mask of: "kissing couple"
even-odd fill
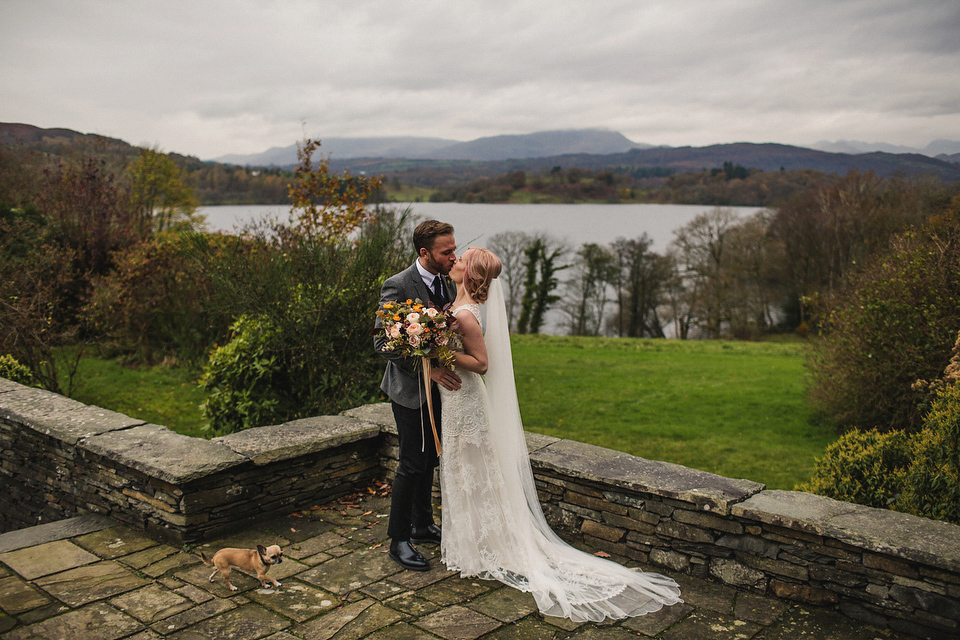
[[[470,247],[458,258],[453,226],[431,219],[417,225],[412,238],[418,258],[412,266],[386,280],[381,289],[381,307],[388,302],[419,299],[440,308],[449,307],[464,346],[455,355],[455,368],[431,367],[430,389],[426,389],[416,360],[385,349],[385,332],[375,331],[374,347],[387,361],[381,388],[390,397],[399,437],[399,463],[394,480],[388,528],[390,557],[407,570],[427,571],[430,563],[416,548],[415,544],[439,544],[441,562],[463,576],[495,580],[533,595],[541,613],[580,622],[640,616],[680,602],[678,583],[660,574],[640,572],[575,549],[556,535],[546,522],[537,495],[517,400],[505,300],[499,277],[502,262],[486,248]],[[432,504],[433,475],[439,463],[444,529],[434,523]],[[434,421],[441,438],[442,458],[437,454],[425,394],[431,393]],[[486,304],[486,329],[484,333],[480,308]]]

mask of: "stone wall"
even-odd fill
[[[760,483],[728,478],[571,441],[527,433],[527,442],[543,507],[552,526],[566,539],[637,561],[716,580],[746,590],[835,609],[855,619],[920,637],[960,638],[960,526],[836,501],[799,492],[766,490]],[[366,405],[337,415],[312,418],[247,431],[207,441],[180,436],[160,427],[0,379],[0,473],[5,489],[0,497],[3,530],[90,512],[101,513],[179,542],[200,541],[269,514],[284,514],[355,491],[376,478],[391,478],[396,468],[397,440],[389,404]]]
[[[200,541],[242,527],[254,519],[282,515],[359,490],[383,475],[380,460],[381,427],[342,416],[324,416],[249,430],[210,440],[187,437],[119,414],[79,403],[46,391],[24,387],[0,378],[0,476],[4,490],[0,492],[0,532],[88,513],[104,514],[179,544]]]

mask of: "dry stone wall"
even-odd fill
[[[852,618],[919,637],[960,638],[960,527],[909,515],[840,502],[799,492],[767,490],[756,482],[728,478],[576,442],[527,433],[527,443],[544,512],[553,527],[566,539],[621,557],[722,582],[742,589],[837,610]],[[324,416],[254,429],[207,441],[181,436],[167,429],[0,379],[0,529],[9,530],[84,513],[101,513],[179,543],[208,539],[261,517],[284,514],[358,490],[377,478],[391,479],[396,469],[397,438],[389,404],[366,405],[337,416]]]
[[[123,415],[82,404],[42,390],[27,388],[0,378],[0,477],[5,490],[0,492],[0,530],[7,531],[88,513],[103,514],[179,544],[194,542],[240,528],[255,519],[281,515],[361,489],[383,475],[380,462],[380,427],[342,416],[324,416],[253,429],[210,440],[179,435],[162,426],[146,424]]]

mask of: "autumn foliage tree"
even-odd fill
[[[317,140],[308,139],[298,146],[298,163],[293,180],[288,186],[292,207],[292,216],[298,232],[311,237],[316,237],[322,240],[333,240],[344,237],[361,227],[374,214],[367,206],[372,194],[383,186],[379,178],[356,177],[346,174],[339,176],[332,174],[326,159],[315,162],[313,156],[322,143]]]
[[[145,228],[157,231],[194,228],[202,225],[202,220],[196,216],[197,201],[194,191],[187,183],[181,170],[169,155],[160,152],[156,149],[144,149],[129,169],[132,185],[132,205],[140,224]]]

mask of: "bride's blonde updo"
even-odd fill
[[[487,249],[479,247],[469,247],[464,256],[464,275],[463,284],[477,303],[484,303],[487,299],[490,282],[500,274],[502,267],[500,259],[492,252]]]

